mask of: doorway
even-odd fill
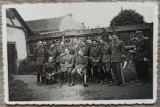
[[[7,52],[8,56],[8,73],[13,74],[17,74],[17,56],[16,47],[16,43],[14,42],[12,43],[7,43],[7,50],[8,54]]]

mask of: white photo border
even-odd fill
[[[26,4],[21,4],[7,5],[3,5],[2,8],[2,41],[3,53],[2,51],[3,57],[3,62],[4,80],[4,100],[6,104],[13,105],[17,104],[20,105],[58,105],[92,105],[110,104],[152,104],[156,102],[157,98],[157,81],[158,61],[157,63],[158,57],[158,19],[158,2],[113,2],[116,3],[120,3],[118,4],[127,3],[131,3],[135,5],[155,6],[154,7],[154,14],[153,31],[153,99],[144,99],[130,100],[132,99],[124,100],[91,100],[73,101],[9,101],[9,95],[8,78],[8,70],[7,53],[7,38],[6,15],[6,11],[5,13],[6,8],[15,8],[16,6],[23,5],[42,5],[53,4],[51,3],[44,3]],[[92,3],[90,2],[84,2],[87,3]],[[83,5],[83,2],[80,3]],[[109,2],[104,2],[107,3],[111,3]],[[96,2],[99,3],[101,2]]]

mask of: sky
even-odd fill
[[[84,24],[87,28],[104,27],[108,27],[110,24],[110,22],[114,16],[115,17],[121,10],[122,9],[132,9],[144,16],[144,20],[149,23],[154,21],[154,11],[154,7],[152,4],[148,3],[133,3],[135,2],[129,3],[106,3],[102,2],[100,3],[61,3],[43,4],[31,4],[17,5],[16,8],[17,10],[25,21],[32,20],[48,18],[52,18],[66,15],[67,14],[71,13],[74,19],[79,22]]]

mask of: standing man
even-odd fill
[[[41,85],[41,82],[44,82],[42,78],[42,69],[45,62],[44,53],[44,48],[42,42],[43,41],[39,41],[37,44],[37,48],[35,49],[34,56],[35,61],[36,65],[37,79],[37,85]]]
[[[91,80],[92,78],[91,66],[90,57],[90,50],[92,42],[91,40],[87,40],[86,43],[86,56],[88,57],[88,61],[87,72],[88,80]]]
[[[102,84],[103,83],[102,78],[101,63],[101,50],[96,40],[93,40],[93,44],[90,50],[90,58],[92,66],[91,70],[93,71],[93,74],[96,79],[97,79],[97,83],[101,83]]]
[[[102,59],[102,68],[104,72],[104,80],[106,77],[107,81],[107,83],[110,87],[112,84],[112,80],[111,65],[111,45],[108,41],[108,43],[105,43],[102,39],[101,44],[103,45],[101,45]]]
[[[43,41],[44,52],[45,62],[47,62],[48,61],[47,56],[47,52],[48,46],[46,41]]]
[[[147,43],[144,37],[144,35],[142,31],[138,31],[137,30],[136,35],[138,38],[137,43],[136,41],[135,56],[135,67],[137,72],[137,76],[138,78],[142,83],[139,85],[146,85],[147,81],[148,83],[149,78],[148,63],[149,59],[148,61],[148,50]]]
[[[48,46],[46,41],[43,41],[43,44],[42,44],[44,48],[44,54],[45,62],[44,63],[48,62],[47,56],[47,52]],[[44,83],[45,81],[45,79],[43,75],[42,74],[42,79]]]
[[[61,41],[60,46],[57,46],[57,53],[56,58],[56,62],[55,67],[56,65],[56,70],[57,72],[60,68],[60,65],[61,59],[65,52],[65,47],[66,49],[64,42],[65,41]]]
[[[122,64],[125,51],[125,46],[123,41],[119,40],[117,35],[113,35],[113,40],[111,48],[111,53],[112,51],[111,57],[112,67],[114,79],[114,85],[124,86],[125,85],[124,78],[122,70]]]

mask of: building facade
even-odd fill
[[[29,30],[25,24],[25,23],[21,17],[15,9],[9,8],[11,9],[6,9],[6,24],[7,30],[6,28],[7,32],[7,42],[8,58],[8,67],[9,71],[16,74],[17,73],[17,69],[19,65],[19,62],[27,57],[27,49],[26,38],[28,37],[26,37]]]

